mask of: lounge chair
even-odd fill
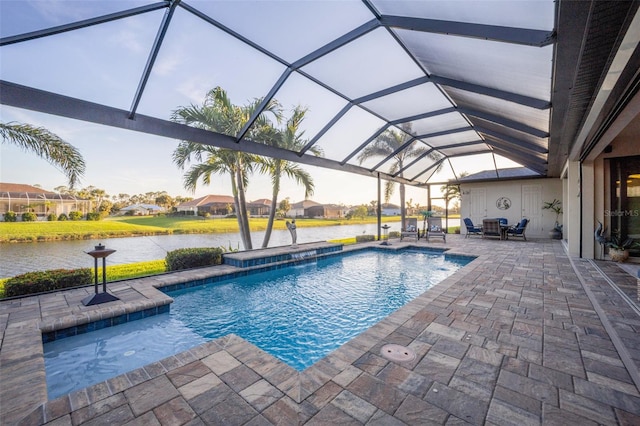
[[[446,233],[442,226],[442,218],[438,217],[427,217],[427,224],[426,241],[429,242],[430,237],[434,237],[443,238],[443,240],[446,244]]]
[[[470,218],[465,218],[463,219],[466,229],[466,233],[465,238],[468,238],[469,235],[481,235],[482,233],[482,227],[479,226],[475,226]]]
[[[500,225],[500,221],[497,219],[484,219],[482,227],[482,238],[491,237],[497,237],[502,238]]]
[[[401,231],[400,236],[401,242],[405,237],[414,238],[417,240],[419,239],[419,233],[417,221],[417,218],[407,218],[403,227]]]
[[[509,236],[518,237],[522,237],[526,242],[526,237],[525,232],[530,219],[524,218],[518,223],[518,225],[512,227],[507,230],[507,239]]]

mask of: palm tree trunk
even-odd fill
[[[271,207],[268,220],[267,227],[266,227],[264,239],[262,244],[262,248],[266,248],[268,245],[272,231],[274,221],[276,212],[277,200],[279,192],[280,173],[281,171],[278,163],[274,172],[274,181],[272,191]]]
[[[240,211],[238,217],[241,218],[242,225],[241,229],[244,233],[246,241],[245,242],[245,249],[250,250],[252,249],[252,243],[250,235],[250,229],[248,221],[246,205],[244,182],[243,175],[242,165],[241,163],[236,172],[238,191],[238,199],[239,207]]]
[[[232,190],[237,221],[242,242],[244,249],[247,249],[247,244],[246,237],[245,233],[243,229],[243,224],[240,212],[241,211],[239,199],[238,190],[236,182],[236,175],[233,173],[230,175],[231,179]]]

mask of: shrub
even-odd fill
[[[71,211],[68,216],[69,220],[76,221],[78,221],[82,219],[82,213],[78,211]]]
[[[198,267],[218,265],[222,263],[222,254],[224,250],[221,248],[185,248],[183,249],[179,249],[168,252],[165,259],[167,266],[167,271],[174,271]]]
[[[58,217],[58,221],[66,221],[68,220],[68,216],[64,213],[61,213]]]
[[[7,222],[16,222],[17,220],[17,215],[15,212],[11,211],[8,211],[4,213],[4,221]]]
[[[57,214],[51,213],[47,215],[47,221],[56,221],[58,219],[56,215]]]
[[[23,222],[26,222],[37,221],[37,216],[35,213],[31,212],[23,212],[21,216]]]
[[[88,214],[87,212],[86,219],[88,221],[97,221],[101,220],[101,216],[100,213],[94,212],[89,212]]]
[[[390,231],[389,234],[389,238],[400,238],[400,236],[401,236],[399,231]]]
[[[31,272],[16,276],[8,280],[5,284],[5,296],[9,297],[26,295],[90,284],[92,281],[92,270],[88,268],[71,270],[61,269],[54,270]]]
[[[356,238],[356,242],[359,243],[364,242],[368,242],[375,241],[376,237],[373,235],[357,235]]]

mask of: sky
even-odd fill
[[[179,196],[196,198],[210,194],[231,195],[230,180],[227,175],[216,175],[208,187],[199,182],[195,192],[186,191],[183,186],[183,174],[172,161],[172,154],[178,142],[174,140],[141,133],[136,133],[75,120],[60,118],[40,113],[1,106],[0,115],[3,122],[17,121],[45,127],[76,147],[84,157],[88,168],[78,187],[93,186],[104,190],[110,195],[127,194],[132,195],[165,190],[172,197]],[[320,203],[332,203],[349,205],[368,204],[377,198],[377,180],[369,177],[303,165],[314,179],[315,190],[310,199]],[[64,174],[46,161],[29,152],[25,152],[13,145],[5,143],[0,147],[0,181],[7,183],[20,183],[39,186],[49,191],[59,186],[67,186],[67,180]],[[269,177],[257,174],[251,178],[247,193],[247,199],[271,198],[271,183]],[[279,200],[289,197],[291,202],[304,200],[304,188],[289,179],[284,178]],[[412,199],[414,204],[426,205],[426,190],[407,186],[407,200]],[[391,203],[399,204],[398,188]]]
[[[157,11],[74,31],[0,47],[0,79],[129,110],[163,13]],[[283,65],[245,45],[178,8],[175,13],[137,111],[142,114],[167,119],[176,108],[202,102],[207,91],[218,85],[225,89],[234,104],[245,104],[268,93],[284,70]],[[183,173],[172,163],[172,154],[179,141],[0,105],[0,119],[4,122],[18,122],[45,127],[79,149],[88,168],[79,186],[102,188],[110,195],[165,191],[172,196],[200,197],[209,194],[232,195],[227,175],[216,176],[208,187],[199,182],[193,194],[183,189]],[[372,18],[360,1],[312,2],[207,2],[194,0],[189,3],[223,22],[291,63]],[[353,98],[424,75],[402,49],[392,49],[393,40],[385,30],[379,29],[358,40],[347,49],[336,51],[305,67],[305,71],[331,84]],[[3,37],[63,24],[149,3],[141,0],[94,1],[0,0],[0,33]],[[344,100],[295,72],[275,96],[287,112],[299,104],[309,109],[302,128],[307,138],[313,137],[344,105]],[[303,165],[315,181],[314,202],[351,205],[368,204],[377,198],[377,180],[373,178]],[[45,161],[4,142],[0,148],[0,181],[36,185],[48,190],[68,184],[63,174]],[[340,160],[380,127],[383,121],[357,108],[353,109],[317,142],[328,158]],[[271,186],[268,176],[253,175],[247,190],[247,199],[271,198]],[[493,167],[493,158],[489,156],[481,160],[458,160],[457,171],[475,172]],[[304,189],[288,179],[284,179],[279,199],[288,197],[294,202],[304,199]],[[426,190],[407,186],[407,199],[426,206]],[[416,93],[420,102],[442,103],[432,86]],[[402,110],[388,114],[411,115],[411,102],[407,101]],[[498,157],[499,166],[508,167],[516,164]],[[438,181],[443,182],[454,176],[444,172]],[[338,70],[337,64],[354,73],[348,75]],[[397,188],[391,203],[400,204]],[[317,26],[322,20],[331,20],[331,26]],[[380,50],[387,52],[382,61],[377,54]],[[373,167],[377,159],[363,165]]]

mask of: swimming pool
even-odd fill
[[[91,332],[46,343],[44,347],[49,398],[54,398],[148,364],[215,338],[234,333],[297,369],[303,370],[453,273],[472,259],[445,259],[443,255],[417,250],[404,250],[397,252],[366,250],[267,272],[263,272],[206,285],[168,292],[174,300],[170,312]]]

